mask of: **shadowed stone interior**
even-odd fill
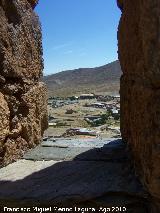
[[[123,74],[121,78],[121,127],[122,137],[132,151],[136,172],[147,189],[151,196],[151,212],[156,213],[160,212],[160,145],[159,141],[160,137],[160,71],[160,49],[159,34],[160,0],[137,0],[133,1],[127,0],[118,0],[118,5],[122,12],[118,33],[119,58]],[[39,144],[44,131],[47,127],[47,112],[46,89],[44,84],[39,81],[42,75],[43,65],[42,54],[41,31],[39,20],[33,9],[38,1],[30,0],[10,0],[9,3],[5,0],[0,0],[0,99],[1,103],[0,110],[0,162],[2,167],[18,159],[29,149]]]
[[[127,142],[132,151],[135,164],[136,172],[140,177],[142,182],[147,188],[153,200],[153,207],[152,212],[160,212],[160,106],[160,62],[159,58],[160,54],[159,31],[160,25],[159,19],[160,15],[160,0],[137,0],[133,1],[127,0],[119,0],[118,3],[122,11],[122,15],[120,21],[118,33],[119,58],[123,74],[121,78],[120,92],[121,94],[121,131],[123,140]]]

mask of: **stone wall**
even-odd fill
[[[151,196],[152,212],[156,213],[160,212],[160,133],[160,40],[159,34],[160,24],[160,0],[118,0],[118,5],[123,13],[120,22],[118,35],[119,45],[119,57],[123,73],[121,80],[121,129],[123,140],[127,142],[131,148],[135,161],[135,165],[137,173],[148,190]],[[43,66],[41,36],[41,29],[39,21],[33,9],[37,1],[31,0],[10,0],[9,3],[5,0],[0,0],[0,103],[0,166],[7,165],[23,155],[26,150],[33,147],[39,143],[43,133],[47,126],[47,111],[46,88],[44,84],[38,81],[42,75]]]
[[[0,18],[1,16],[0,25],[0,103],[1,101],[0,110],[0,165],[2,166],[11,163],[23,155],[26,150],[33,147],[40,142],[43,133],[47,126],[47,107],[46,88],[44,84],[38,81],[42,75],[43,66],[41,36],[41,29],[38,17],[33,10],[33,1],[21,0],[10,0],[9,3],[5,0],[0,0]]]
[[[123,139],[128,143],[132,150],[135,163],[136,170],[142,181],[147,188],[151,196],[152,206],[152,212],[160,213],[160,33],[160,0],[136,0],[132,1],[128,0],[119,0],[118,5],[122,11],[122,14],[119,26],[118,36],[119,44],[119,57],[123,74],[121,81],[121,87],[120,91],[121,95],[121,130]]]

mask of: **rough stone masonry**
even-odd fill
[[[122,14],[119,26],[118,38],[119,42],[119,57],[123,74],[121,78],[121,87],[120,91],[121,95],[121,128],[122,138],[128,143],[131,148],[135,162],[135,166],[137,173],[141,178],[142,181],[147,188],[151,196],[152,212],[156,213],[160,212],[160,0],[119,0],[118,5],[122,12]]]
[[[119,57],[123,73],[121,80],[121,128],[123,140],[127,142],[131,148],[135,162],[135,168],[145,186],[146,186],[151,196],[152,213],[160,213],[160,135],[160,59],[160,39],[159,35],[160,23],[160,0],[118,0],[118,4],[122,12],[119,28],[118,36],[119,44]],[[39,81],[42,74],[43,65],[42,56],[41,31],[39,20],[33,10],[34,6],[37,1],[31,0],[0,0],[0,103],[0,165],[6,165],[21,157],[26,150],[33,147],[40,142],[42,134],[47,127],[47,114],[46,87]]]
[[[41,36],[41,29],[38,17],[33,10],[34,5],[33,1],[21,0],[12,0],[8,1],[4,0],[0,0],[0,62],[0,134],[0,165],[3,166],[8,164],[14,161],[23,155],[26,150],[33,147],[40,142],[42,136],[44,131],[47,127],[47,103],[46,88],[44,84],[40,82],[40,78],[42,75],[43,66]]]

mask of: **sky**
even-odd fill
[[[36,8],[36,12],[38,13],[42,25],[43,47],[44,69],[44,75],[48,75],[54,73],[66,70],[81,68],[101,66],[111,62],[118,58],[117,53],[117,29],[120,17],[120,11],[117,7],[116,0],[40,0]]]

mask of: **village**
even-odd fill
[[[107,138],[121,138],[120,131],[120,95],[97,95],[90,93],[92,94],[82,94],[78,96],[74,96],[65,98],[59,97],[50,97],[48,100],[48,121],[49,127],[46,131],[44,135],[43,141],[47,142],[48,141],[57,141],[61,139],[66,139],[65,140],[69,139],[71,140],[75,139],[82,140],[86,139],[87,142],[90,139],[95,139],[96,141],[103,140]]]

